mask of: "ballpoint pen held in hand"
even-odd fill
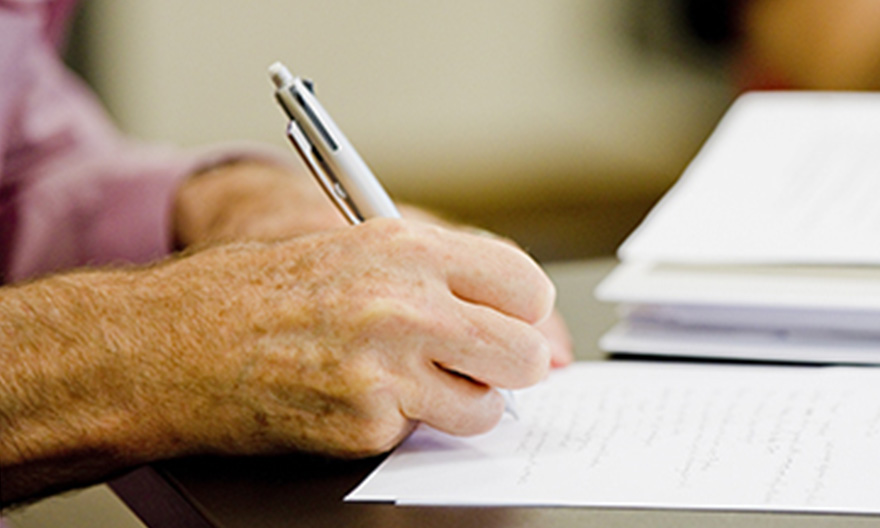
[[[326,194],[351,224],[357,224],[374,217],[399,218],[400,214],[381,184],[314,95],[312,83],[299,77],[294,77],[283,64],[276,62],[269,67],[269,74],[276,88],[275,97],[290,120],[287,129],[287,136]],[[512,391],[502,390],[505,401],[505,410],[516,418]]]

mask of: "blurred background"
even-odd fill
[[[191,146],[217,141],[246,139],[287,146],[283,133],[286,122],[274,101],[266,69],[275,60],[283,60],[295,73],[315,79],[322,101],[395,198],[419,203],[515,238],[542,261],[609,255],[684,169],[737,93],[750,89],[880,90],[880,0],[450,0],[432,3],[397,0],[348,0],[235,2],[231,0],[83,0],[70,44],[68,61],[98,91],[123,130],[142,138]],[[52,499],[16,513],[15,526],[140,526],[103,485],[81,502]]]
[[[678,2],[654,0],[454,0],[432,3],[397,0],[362,2],[351,0],[234,2],[229,0],[84,0],[71,43],[70,61],[93,85],[123,129],[139,137],[189,146],[239,138],[286,146],[285,120],[275,103],[266,68],[281,59],[296,74],[315,79],[318,96],[395,198],[415,202],[515,238],[541,260],[608,255],[679,175],[731,101],[734,90],[720,58],[691,34]]]

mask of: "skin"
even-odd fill
[[[310,177],[274,166],[257,163],[237,163],[217,167],[186,182],[179,191],[173,215],[179,247],[190,247],[211,243],[258,239],[270,240],[302,235],[328,229],[348,227],[347,223]],[[536,325],[551,342],[551,362],[554,367],[563,367],[573,361],[573,345],[566,324],[560,314],[554,311],[547,320]],[[399,207],[405,218],[418,220],[452,229],[463,229],[517,246],[514,242],[482,230],[475,230],[455,224],[419,208],[403,205]]]
[[[494,388],[522,388],[542,380],[551,364],[570,361],[570,348],[562,353],[568,334],[552,313],[555,292],[552,283],[527,255],[506,241],[414,220],[372,220],[355,227],[343,226],[324,198],[280,169],[240,163],[201,175],[182,186],[174,211],[179,244],[196,248],[149,267],[74,271],[0,290],[0,482],[0,498],[4,505],[92,482],[135,465],[192,454],[260,454],[299,451],[341,457],[361,457],[389,450],[422,421],[452,434],[471,435],[491,429],[503,414],[503,400]]]

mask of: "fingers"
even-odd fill
[[[504,402],[500,393],[492,388],[453,374],[435,365],[427,365],[427,378],[402,404],[401,412],[408,418],[423,422],[437,429],[453,435],[469,436],[486,432],[493,428],[502,417],[504,410]]]
[[[308,264],[321,262],[310,274],[301,274],[298,289],[309,293],[310,305],[323,307],[306,312],[318,321],[297,325],[296,331],[317,332],[314,337],[321,365],[350,365],[353,357],[371,364],[384,375],[375,377],[382,382],[354,398],[358,416],[385,416],[399,412],[409,419],[421,421],[453,434],[465,435],[481,433],[493,427],[503,414],[504,400],[495,388],[521,388],[535,384],[546,376],[551,362],[551,341],[534,326],[551,314],[556,290],[538,265],[525,253],[506,242],[411,222],[375,219],[354,228],[299,241],[296,248],[302,255],[304,243],[318,248],[299,260]],[[328,328],[333,334],[333,347],[324,346]],[[340,376],[348,371],[339,367]]]
[[[496,424],[503,412],[503,398],[492,388],[521,388],[533,385],[547,376],[551,361],[551,341],[533,325],[549,318],[555,299],[555,288],[539,266],[526,254],[514,246],[503,241],[461,232],[436,229],[432,233],[438,243],[432,250],[439,251],[439,269],[453,298],[451,303],[431,304],[440,311],[430,318],[437,326],[427,331],[433,337],[424,342],[424,332],[420,341],[421,360],[431,375],[420,384],[416,393],[402,400],[407,417],[425,422],[439,429],[455,434],[475,434],[487,430]]]
[[[432,361],[446,369],[459,373],[480,383],[495,387],[515,389],[531,386],[545,378],[549,370],[551,354],[550,342],[540,331],[524,322],[502,314],[484,306],[474,305],[458,300],[457,312],[460,318],[458,331],[454,338],[436,342],[430,352]]]
[[[500,419],[504,410],[504,398],[493,388],[520,388],[532,385],[545,377],[550,367],[550,343],[542,333],[531,325],[486,307],[455,299],[455,307],[447,310],[458,314],[453,327],[457,330],[441,332],[426,346],[420,350],[422,354],[415,372],[410,371],[414,379],[419,380],[411,391],[402,398],[402,411],[407,418],[422,421],[440,430],[457,435],[474,435],[490,430]]]
[[[535,326],[550,341],[551,367],[555,368],[564,367],[571,363],[574,359],[572,337],[564,320],[558,311],[555,309],[549,318]]]
[[[477,304],[484,305],[531,324],[537,323],[548,317],[555,302],[555,288],[544,272],[527,254],[513,246],[498,240],[465,233],[455,233],[460,238],[450,245],[451,257],[447,260],[445,272],[450,290],[461,299]]]
[[[444,277],[448,288],[456,296],[471,303],[483,305],[531,324],[536,324],[549,316],[555,301],[555,287],[535,261],[524,252],[512,244],[497,238],[482,236],[458,230],[446,229],[416,222],[384,219],[372,219],[358,228],[358,243],[385,247],[382,254],[394,256],[393,266],[399,267],[404,262],[413,271],[420,271],[422,276],[430,269]]]

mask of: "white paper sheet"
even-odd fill
[[[880,93],[769,92],[748,94],[738,99],[684,175],[618,252],[622,260],[691,263],[720,263],[880,264],[880,121]]]
[[[599,344],[600,348],[620,354],[728,359],[745,359],[756,361],[850,365],[880,365],[880,337],[873,335],[844,334],[828,331],[723,327],[678,326],[640,321],[625,321],[619,323],[601,337]]]
[[[607,362],[578,364],[554,373],[545,383],[517,394],[521,420],[506,418],[491,433],[471,438],[455,438],[422,426],[385,463],[346,499],[361,501],[394,501],[400,504],[460,505],[596,506],[754,510],[853,512],[880,514],[880,369],[748,367]]]
[[[640,262],[620,264],[597,288],[596,295],[600,300],[622,303],[619,310],[623,322],[602,336],[599,343],[603,350],[620,353],[834,363],[863,363],[880,364],[880,267],[816,267],[652,264]]]
[[[773,308],[818,309],[826,312],[844,310],[880,314],[880,267],[812,267],[689,265],[639,262],[633,263],[623,262],[596,289],[596,297],[603,301],[625,303],[734,306]],[[875,322],[875,326],[880,328],[880,317]]]

